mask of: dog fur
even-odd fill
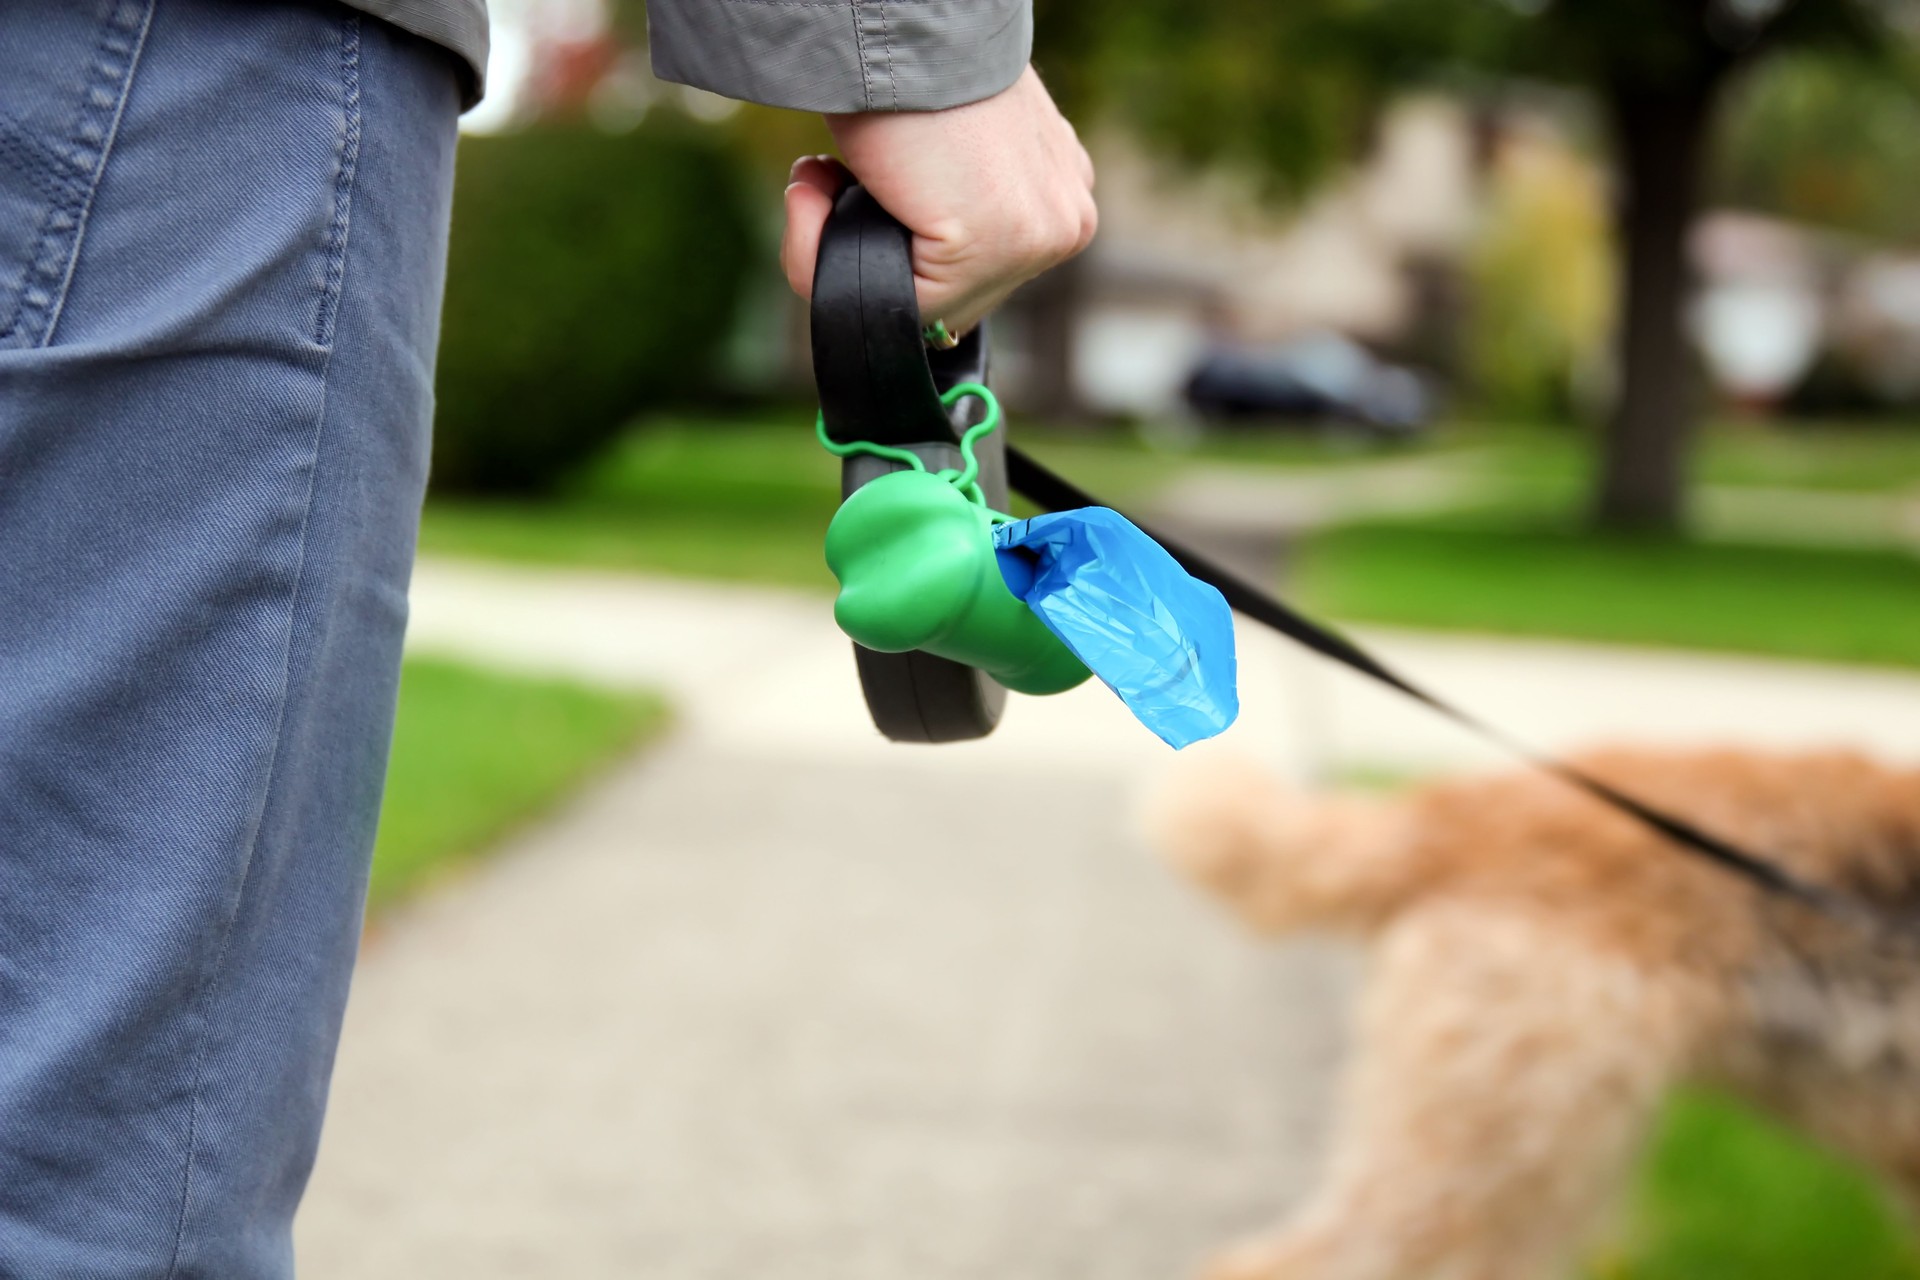
[[[1152,837],[1174,864],[1210,889],[1259,933],[1331,929],[1365,938],[1373,954],[1327,1170],[1316,1192],[1277,1232],[1230,1251],[1205,1272],[1209,1280],[1545,1280],[1559,1276],[1616,1196],[1662,1095],[1685,1080],[1724,1086],[1876,1169],[1909,1209],[1920,1209],[1920,947],[1898,948],[1773,897],[1675,850],[1646,829],[1554,779],[1531,772],[1435,785],[1400,799],[1295,795],[1250,769],[1213,766],[1163,795],[1148,818]],[[1845,889],[1895,909],[1920,907],[1920,773],[1892,770],[1855,755],[1620,751],[1584,756],[1582,767],[1711,831],[1774,856],[1810,880]]]

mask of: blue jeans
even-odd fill
[[[292,1271],[290,1226],[314,1153],[358,932],[392,721],[410,568],[425,477],[459,86],[453,59],[433,47],[322,0],[8,0],[0,6],[0,1278],[288,1277]]]

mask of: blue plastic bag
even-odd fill
[[[1239,710],[1232,612],[1217,589],[1190,576],[1162,547],[1118,513],[1099,506],[1041,515],[996,526],[993,541],[1006,584],[1128,707],[1145,726],[1176,749],[1219,734],[1232,724]]]

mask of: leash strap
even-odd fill
[[[1801,903],[1833,917],[1884,923],[1883,914],[1863,903],[1802,879],[1773,860],[1742,849],[1527,744],[1404,677],[1352,641],[1290,607],[1274,595],[1183,544],[1135,521],[1136,525],[1166,549],[1187,572],[1218,589],[1233,609],[1324,657],[1390,687],[1662,835],[1683,850],[1740,877],[1768,893]],[[1009,443],[1007,457],[1010,488],[1044,509],[1055,511],[1088,506],[1109,506]]]

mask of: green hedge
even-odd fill
[[[434,484],[438,491],[538,493],[605,444],[639,410],[702,390],[729,332],[758,248],[737,169],[717,139],[672,122],[614,136],[577,126],[463,140],[460,148],[445,316],[439,362]]]

